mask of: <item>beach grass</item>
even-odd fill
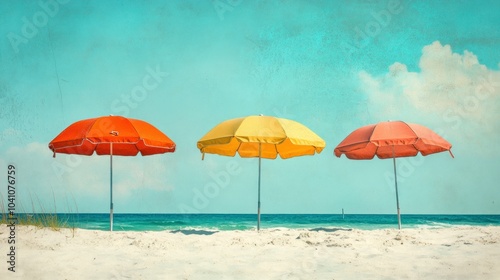
[[[26,211],[25,207],[22,205],[19,206],[17,211],[14,214],[16,218],[15,222],[17,225],[30,226],[35,226],[39,228],[48,228],[57,231],[63,228],[72,228],[74,232],[75,227],[70,225],[68,219],[61,219],[56,210],[55,197],[53,193],[53,198],[54,204],[53,211],[47,211],[43,204],[41,202],[37,195],[34,200],[30,193],[31,211]],[[0,211],[1,213],[0,224],[7,224],[11,222],[9,210],[6,206],[4,202],[4,198],[0,193]]]

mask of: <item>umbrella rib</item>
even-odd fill
[[[404,122],[403,122],[415,135],[416,136],[416,140],[415,141],[412,145],[417,152],[418,155],[418,153],[422,154],[420,150],[415,146],[415,142],[416,144],[421,138],[419,136],[412,128],[408,123]]]
[[[354,142],[347,145],[341,146],[340,145],[335,148],[340,148],[338,149],[343,148],[353,146],[360,144],[367,143],[371,143],[371,139],[367,141],[364,141]]]
[[[274,144],[274,146],[276,154],[280,156],[281,157],[282,157],[281,154],[280,155],[277,148],[277,144]],[[287,138],[280,143],[282,143],[287,139],[289,139],[288,136]]]
[[[58,151],[56,150],[69,148],[76,147],[80,147],[82,146],[84,141],[87,141],[92,144],[96,145],[101,144],[105,144],[116,143],[118,142],[110,142],[112,141],[106,142],[94,142],[87,138],[82,138],[82,140],[80,144],[78,145],[74,145],[66,146],[59,148],[53,148],[53,150]],[[139,141],[137,142],[127,142],[121,143],[119,144],[134,145],[140,142]],[[150,145],[145,144],[145,146],[159,148],[163,148],[165,147]],[[172,148],[167,148],[170,149]]]
[[[63,149],[75,147],[79,147],[82,146],[84,141],[88,139],[83,138],[80,144],[78,145],[65,146],[60,148],[55,148],[53,144],[52,145],[54,153],[55,151],[56,153],[58,149]]]
[[[373,129],[370,131],[370,135],[368,139],[368,142],[371,142],[372,140],[373,135],[376,128],[378,124],[374,124],[376,125],[373,125]]]
[[[240,156],[241,158],[241,156],[238,151],[239,151],[240,148],[243,142],[239,141],[236,137],[238,144],[239,142],[237,149],[236,148],[236,153],[234,154],[238,153]]]
[[[115,143],[123,144],[127,144],[134,145],[140,142],[141,141],[133,142],[120,142],[108,141],[96,142],[89,140],[91,139],[86,138],[83,140],[86,140],[91,143],[96,145],[101,144],[111,144],[109,143],[117,144]]]
[[[145,146],[149,147],[158,148],[163,148],[169,150],[171,150],[175,148],[175,144],[173,148],[171,147],[167,147],[169,148],[160,146],[153,145],[149,145],[144,142],[143,142]],[[135,143],[136,144],[139,142]]]
[[[417,156],[419,153],[422,155],[421,151],[414,145],[416,144],[412,144],[412,145],[417,152]],[[417,140],[418,142],[418,139]]]
[[[408,126],[409,129],[415,134],[417,139],[416,139],[415,143],[416,142],[420,139],[421,139],[419,136],[408,123],[402,122],[407,126]]]
[[[95,124],[98,118],[94,118],[92,121],[91,126],[90,124],[86,131],[83,135],[85,135],[83,139],[85,140],[88,139],[86,135],[88,135],[89,132]],[[83,141],[82,142],[83,144]]]
[[[131,124],[132,128],[136,133],[139,137],[139,140],[140,141],[136,142],[136,144],[140,142],[142,140],[144,143],[144,138],[142,138],[140,134],[137,130],[135,126],[130,122],[130,119],[127,119],[127,121]]]

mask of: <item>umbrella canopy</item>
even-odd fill
[[[55,157],[56,153],[75,154],[91,156],[94,152],[98,155],[110,155],[110,228],[111,232],[113,228],[113,203],[112,180],[113,180],[112,165],[113,155],[128,156],[135,156],[139,153],[144,156],[170,152],[174,152],[176,146],[174,142],[154,126],[142,120],[132,119],[119,116],[103,116],[103,117],[81,120],[70,125],[57,136],[49,143],[49,147],[53,152]]]
[[[448,151],[452,157],[451,144],[434,132],[428,128],[417,124],[407,123],[400,121],[388,121],[361,127],[350,134],[334,149],[334,153],[338,158],[344,153],[347,158],[357,160],[372,159],[376,156],[381,159],[392,158],[394,168],[397,208],[399,229],[401,229],[401,223],[399,203],[397,183],[396,164],[395,158],[415,156],[419,153],[425,156],[430,154]]]
[[[110,143],[113,143],[113,155],[130,156],[135,156],[140,152],[142,156],[166,153],[175,151],[175,143],[163,133],[152,125],[142,120],[132,119],[119,116],[105,116],[101,117],[82,120],[74,123],[69,126],[50,142],[49,147],[54,153],[61,153],[70,154],[91,155],[95,152],[98,155],[111,155],[111,147]]]
[[[424,156],[435,153],[446,151],[451,152],[451,144],[434,132],[428,128],[417,124],[407,123],[400,121],[389,121],[376,124],[368,125],[355,130],[342,141],[334,150],[335,155],[339,157],[344,153],[348,159],[371,159],[375,156],[381,159],[415,156],[420,152]]]
[[[242,158],[259,157],[258,201],[258,220],[257,229],[260,230],[260,188],[261,158],[276,159],[278,155],[284,159],[306,155],[313,155],[322,151],[326,145],[325,141],[305,126],[297,122],[291,120],[262,115],[260,116],[251,116],[227,120],[219,124],[212,129],[197,142],[197,146],[203,154],[208,153],[226,156],[235,156],[237,152]]]

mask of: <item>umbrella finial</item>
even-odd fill
[[[454,158],[454,156],[451,150],[452,149],[448,150],[452,158]]]
[[[56,153],[54,149],[53,152],[53,158],[56,158]]]
[[[202,156],[202,160],[204,160],[205,153],[203,151]]]

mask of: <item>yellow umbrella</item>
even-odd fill
[[[197,142],[197,146],[203,154],[208,153],[226,156],[233,156],[237,153],[244,158],[259,157],[258,198],[258,218],[257,229],[260,230],[260,188],[261,166],[261,158],[274,159],[279,155],[283,159],[306,155],[313,155],[322,151],[326,145],[325,141],[305,126],[297,122],[291,120],[261,115],[262,116],[251,116],[224,121],[216,126],[211,130]]]

